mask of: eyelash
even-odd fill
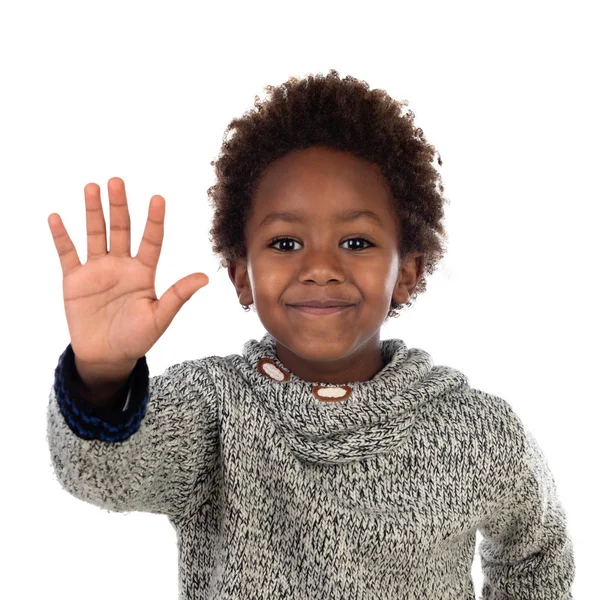
[[[300,243],[299,241],[293,238],[282,236],[273,239],[267,247],[271,247],[278,242],[288,240],[294,241]],[[376,245],[366,238],[360,236],[358,237],[354,237],[346,239],[343,243],[347,242],[351,240],[363,240],[371,246],[369,247],[373,247]],[[281,250],[274,248],[279,252],[286,253],[292,251],[286,250]],[[354,251],[358,252],[369,248],[365,247]]]

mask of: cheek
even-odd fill
[[[360,269],[357,276],[362,285],[370,289],[383,290],[392,290],[397,276],[397,261],[393,262],[380,260],[369,262]]]
[[[251,274],[251,285],[254,293],[260,296],[265,296],[276,295],[283,290],[290,278],[289,274],[283,272],[278,269],[268,269],[266,265],[262,265],[257,269],[253,270]]]
[[[395,261],[378,261],[375,265],[370,265],[366,272],[362,272],[363,284],[369,290],[369,294],[373,295],[379,299],[385,301],[393,295],[398,275],[398,263],[396,259]]]

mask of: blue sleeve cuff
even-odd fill
[[[55,370],[54,388],[58,404],[68,426],[77,436],[83,439],[113,442],[125,440],[138,430],[146,413],[149,399],[149,373],[145,356],[138,360],[128,380],[128,384],[120,394],[116,406],[112,408],[97,406],[86,401],[81,392],[83,384],[76,370],[72,346],[70,343],[59,359],[58,365]]]

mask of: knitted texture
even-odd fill
[[[315,395],[315,385],[336,389],[340,386],[300,380],[277,359],[274,339],[267,333],[262,339],[245,342],[242,355],[213,356],[172,365],[163,374],[150,377],[144,357],[139,361],[115,409],[98,409],[82,400],[70,344],[60,357],[48,408],[47,434],[52,464],[60,485],[77,498],[114,512],[141,511],[167,515],[178,536],[179,600],[267,599],[332,600],[475,600],[471,571],[477,531],[483,536],[478,549],[484,577],[481,600],[573,600],[571,586],[575,573],[572,542],[552,474],[536,441],[505,400],[470,387],[466,376],[451,367],[435,366],[429,354],[395,339],[380,341],[385,367],[369,381],[345,383],[346,399],[326,402]],[[123,411],[127,390],[131,396]]]

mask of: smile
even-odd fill
[[[324,307],[302,306],[290,306],[290,308],[293,308],[303,313],[309,314],[320,315],[325,315],[332,314],[344,311],[348,309],[353,308],[353,305],[349,306]]]

